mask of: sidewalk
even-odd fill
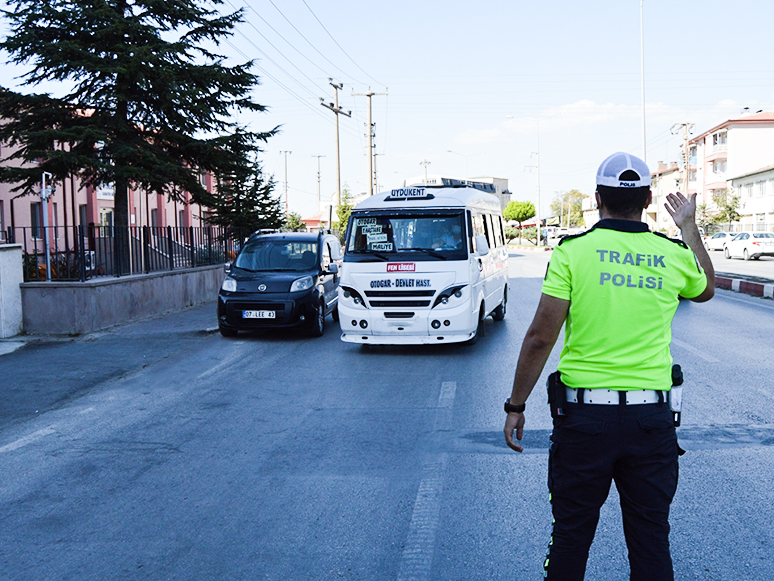
[[[195,349],[212,333],[217,331],[216,308],[215,300],[201,305],[148,318],[77,337],[20,336],[0,341],[0,381],[3,387],[3,404],[0,408],[0,428],[58,407],[90,391],[172,357],[181,352]]]
[[[54,336],[20,335],[0,340],[0,356],[11,353],[24,346],[34,344],[66,343],[84,341],[93,341],[101,337],[130,338],[134,339],[140,336],[152,336],[181,334],[212,333],[218,330],[216,315],[216,305],[213,300],[199,305],[184,309],[151,316],[91,333],[77,336]]]

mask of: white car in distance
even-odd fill
[[[733,258],[737,257],[745,260],[758,259],[762,256],[774,256],[774,234],[767,232],[741,232],[726,244],[724,251],[725,258]]]
[[[705,248],[709,251],[715,250],[718,251],[723,251],[726,244],[735,237],[737,233],[729,232],[718,232],[705,240]]]

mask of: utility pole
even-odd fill
[[[373,174],[374,185],[375,191],[379,192],[378,175],[377,168],[376,166],[377,156],[382,156],[385,154],[382,154],[374,153],[374,176]]]
[[[418,165],[424,165],[425,171],[425,175],[424,184],[426,187],[428,182],[427,171],[427,167],[432,162],[426,161],[428,160],[424,160]]]
[[[689,154],[689,134],[695,125],[692,123],[684,122],[674,124],[671,129],[671,134],[677,134],[682,128],[683,132],[683,156],[684,160],[683,189],[683,193],[688,198],[689,176],[690,157]]]
[[[365,93],[352,93],[353,96],[366,96],[368,99],[368,140],[368,158],[369,162],[368,166],[369,184],[369,196],[373,196],[373,166],[374,162],[373,155],[373,135],[372,112],[372,102],[371,97],[375,95],[388,95],[388,92],[380,93],[373,92],[369,90]]]
[[[316,157],[317,159],[318,170],[317,174],[318,180],[318,211],[320,210],[321,200],[321,179],[320,162],[320,158],[326,156],[322,155],[314,155],[310,157]]]
[[[340,159],[339,136],[339,115],[341,114],[351,118],[351,111],[346,112],[338,106],[338,91],[344,87],[342,83],[337,84],[333,83],[333,79],[329,77],[329,83],[334,89],[335,98],[333,103],[326,104],[321,97],[321,105],[332,111],[336,116],[335,130],[336,144],[336,165],[337,183],[335,199],[333,205],[340,205],[341,188],[340,171]]]
[[[284,161],[285,159],[284,168],[284,185],[285,207],[285,214],[287,217],[288,211],[288,199],[287,176],[287,155],[292,153],[292,151],[283,151],[285,150],[279,152],[284,155]]]

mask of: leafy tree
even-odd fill
[[[115,224],[128,225],[128,188],[138,188],[183,201],[183,191],[190,192],[193,202],[207,205],[211,200],[197,178],[201,170],[219,173],[230,164],[229,154],[235,149],[248,149],[277,131],[257,133],[242,131],[231,115],[237,111],[264,111],[264,107],[252,101],[248,94],[259,81],[250,71],[252,62],[228,67],[223,58],[206,47],[219,44],[243,18],[242,9],[224,16],[204,5],[204,0],[80,0],[9,0],[3,13],[9,21],[9,33],[0,45],[10,56],[9,63],[31,66],[21,78],[25,87],[34,87],[43,81],[55,81],[65,94],[24,94],[0,87],[0,116],[8,121],[0,127],[0,141],[16,146],[0,168],[0,181],[17,183],[14,191],[34,191],[43,170],[52,174],[54,182],[76,174],[90,185],[115,184]],[[223,4],[221,0],[209,0],[208,6]]]
[[[509,201],[508,203],[503,211],[503,217],[509,221],[515,221],[519,223],[519,244],[521,244],[521,233],[522,223],[535,216],[535,208],[532,202]]]
[[[727,195],[716,196],[714,200],[719,210],[717,214],[713,216],[713,221],[718,224],[739,221],[741,216],[738,211],[739,203],[739,196]]]
[[[712,222],[712,218],[708,211],[707,204],[703,203],[697,206],[697,210],[696,221],[697,225],[702,227],[706,229],[708,225]]]
[[[332,225],[332,229],[335,229],[339,231],[339,237],[343,245],[349,217],[354,206],[352,202],[353,197],[349,189],[346,186],[341,190],[340,203],[336,210],[338,221]]]
[[[512,240],[518,237],[521,241],[521,229],[511,226],[505,227],[505,235],[507,243],[508,243]]]
[[[291,212],[286,215],[283,227],[288,230],[295,231],[302,231],[306,229],[306,225],[301,221],[301,215],[295,212]]]
[[[584,222],[582,210],[582,200],[589,197],[574,189],[567,192],[557,194],[552,201],[550,208],[552,213],[556,216],[561,217],[561,222],[560,226],[567,224],[567,217],[569,211],[569,227],[576,227],[581,226]]]
[[[245,234],[259,229],[280,228],[284,221],[284,213],[279,198],[274,195],[275,182],[271,178],[265,179],[255,154],[250,154],[233,165],[231,171],[220,173],[217,177],[217,187],[210,208],[213,212],[208,221],[213,224],[223,226],[227,232],[241,237]]]

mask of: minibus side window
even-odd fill
[[[496,243],[497,247],[501,247],[503,245],[503,241],[501,229],[501,225],[499,216],[493,215],[492,216],[493,230]]]
[[[484,218],[482,214],[477,213],[472,216],[473,224],[474,248],[474,252],[478,252],[478,250],[475,246],[475,236],[481,235],[486,236],[486,233],[484,223]]]
[[[498,230],[501,240],[502,244],[505,245],[506,241],[504,230],[503,219],[502,215],[498,215],[499,226],[499,230]]]
[[[493,228],[492,221],[492,214],[486,214],[485,226],[486,228],[487,240],[490,248],[493,249],[496,247],[496,241]]]

